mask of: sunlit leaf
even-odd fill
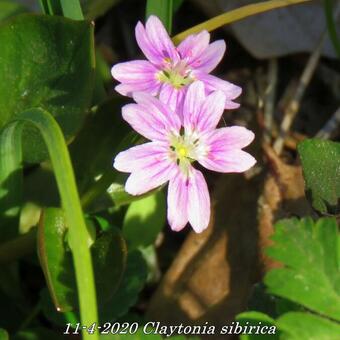
[[[276,322],[277,326],[285,333],[284,340],[299,340],[303,339],[314,340],[334,340],[339,338],[340,330],[340,325],[327,319],[323,318],[319,316],[308,313],[296,312],[290,312],[280,317]]]
[[[256,329],[250,334],[243,334],[240,336],[241,340],[271,339],[272,340],[279,339],[279,335],[276,329],[275,320],[267,315],[260,312],[245,312],[238,315],[236,319],[243,326],[247,325],[252,326],[257,326],[259,325],[268,327],[275,326],[275,334],[268,334],[269,330],[267,328],[267,334],[256,333]],[[273,331],[274,328],[272,327]]]
[[[264,281],[268,289],[269,293],[283,297],[300,304],[309,309],[319,314],[338,320],[340,320],[340,267],[338,253],[339,255],[339,241],[337,225],[335,219],[327,218],[321,218],[316,224],[310,219],[304,219],[300,220],[296,219],[282,220],[275,225],[275,233],[273,237],[274,245],[267,249],[267,254],[274,259],[284,264],[284,267],[271,270],[266,276]]]
[[[132,249],[140,247],[145,247],[153,243],[164,225],[166,217],[166,204],[164,195],[162,191],[159,191],[154,194],[137,201],[131,203],[126,213],[123,225],[123,234],[128,244],[129,249]]]
[[[82,124],[86,110],[91,102],[93,85],[94,67],[93,26],[88,22],[74,21],[61,17],[24,14],[7,21],[0,28],[0,82],[0,128],[23,111],[38,106],[51,112],[61,126],[66,138],[72,138]],[[31,127],[26,129],[23,144],[25,159],[32,161],[39,161],[47,156],[45,147],[35,128]]]
[[[304,176],[306,184],[307,197],[311,199],[313,207],[323,213],[336,214],[340,212],[340,143],[329,141],[314,139],[310,139],[304,141],[298,145],[298,149],[302,164]]]

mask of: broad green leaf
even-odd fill
[[[62,13],[64,17],[76,20],[83,20],[84,18],[81,6],[79,0],[59,0],[61,5]]]
[[[38,249],[39,257],[53,302],[57,310],[63,312],[71,311],[78,306],[76,291],[75,278],[71,252],[66,245],[66,238],[68,229],[63,211],[57,208],[49,208],[44,210],[39,226],[38,241]],[[99,304],[103,304],[112,297],[119,285],[123,274],[126,260],[126,246],[119,229],[113,227],[109,230],[100,234],[93,244],[92,226],[89,220],[87,224],[89,230],[88,247],[91,247],[91,251],[94,270],[97,293],[97,299]]]
[[[17,3],[12,0],[0,0],[0,22],[1,22],[11,17],[24,13],[28,11],[27,8],[18,3]]]
[[[173,6],[173,0],[147,0],[146,11],[146,19],[151,15],[155,15],[161,20],[170,35],[172,28]]]
[[[131,203],[125,215],[123,226],[123,234],[128,244],[130,250],[140,247],[146,247],[154,242],[157,236],[165,224],[166,214],[166,204],[164,194],[161,190],[154,194],[137,201]]]
[[[280,317],[276,322],[279,329],[285,333],[282,339],[289,340],[300,340],[304,339],[313,340],[332,340],[339,339],[340,331],[340,325],[327,319],[320,317],[320,316],[307,313],[297,312],[290,312]]]
[[[106,304],[100,307],[99,313],[101,322],[109,321],[115,320],[127,313],[131,306],[135,304],[138,298],[140,292],[144,286],[147,278],[147,269],[146,264],[141,253],[137,250],[128,254],[126,268],[121,283],[116,292]]]
[[[340,205],[339,201],[340,193],[340,143],[315,139],[310,139],[302,142],[298,145],[298,149],[302,164],[304,177],[305,178],[307,195],[311,199],[313,207],[323,213],[336,214],[340,212]]]
[[[93,87],[94,71],[93,26],[87,22],[74,21],[62,17],[24,14],[7,21],[0,26],[0,82],[0,128],[23,111],[35,107],[40,107],[51,112],[60,125],[67,139],[71,138],[79,129],[83,122],[86,111],[91,101]],[[25,130],[23,145],[25,159],[36,163],[46,157],[46,149],[36,129],[31,127]]]
[[[338,253],[339,251],[339,236],[337,226],[335,219],[327,218],[321,218],[316,224],[310,219],[289,219],[279,221],[275,226],[275,232],[273,236],[274,245],[267,249],[267,254],[272,258],[282,263],[285,267],[274,269],[267,274],[264,281],[268,289],[269,293],[288,299],[320,314],[340,321],[340,270]]]
[[[62,210],[58,208],[46,208],[43,212],[38,229],[38,253],[41,266],[44,272],[49,291],[56,309],[61,312],[66,312],[71,310],[78,305],[76,291],[76,287],[75,276],[71,253],[70,249],[66,248],[65,238],[68,230],[65,220],[65,216]]]
[[[259,331],[256,335],[256,328],[252,330],[252,334],[242,334],[240,337],[241,340],[264,339],[279,339],[279,336],[275,322],[276,321],[267,315],[260,312],[255,312],[251,311],[249,312],[245,312],[237,315],[236,320],[243,326],[258,326],[262,326],[260,327],[266,326],[266,334],[261,334]]]
[[[74,311],[62,312],[57,311],[53,302],[50,293],[45,287],[40,293],[40,298],[39,302],[43,314],[46,318],[48,320],[52,323],[61,327],[65,327],[66,323],[70,323],[75,326],[76,324],[80,322],[79,313],[78,311]]]
[[[9,340],[9,336],[6,330],[1,328],[0,329],[0,340]]]
[[[101,234],[91,248],[94,268],[98,300],[99,305],[103,304],[112,297],[119,287],[124,273],[127,257],[126,245],[119,229],[111,227],[111,229]]]
[[[203,30],[213,31],[218,28],[223,26],[250,16],[254,15],[278,8],[310,1],[311,0],[270,0],[247,5],[225,13],[208,20],[189,29],[176,35],[173,40],[176,44],[181,42],[183,40],[188,36],[199,32]]]

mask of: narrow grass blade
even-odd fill
[[[147,0],[146,11],[146,18],[147,18],[151,15],[156,15],[163,23],[169,34],[171,34],[172,27],[173,7],[173,0]]]

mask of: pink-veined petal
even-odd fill
[[[151,15],[148,19],[145,26],[147,36],[149,40],[152,45],[156,50],[163,58],[169,58],[173,61],[178,61],[179,57],[174,45],[162,23],[157,16]]]
[[[186,177],[179,171],[178,171],[173,178],[170,179],[168,188],[167,203],[168,208],[167,212],[167,216],[168,222],[172,230],[179,231],[183,229],[188,222],[188,181]]]
[[[208,189],[207,184],[202,173],[196,169],[192,168],[189,176],[188,185],[188,218],[189,222],[193,228],[196,233],[200,233],[208,227],[210,219],[210,198]]]
[[[142,23],[138,22],[135,29],[135,34],[137,43],[140,48],[148,60],[152,63],[159,66],[163,64],[163,59],[164,59],[163,55],[159,52],[149,39],[149,38],[145,29]]]
[[[254,133],[244,127],[234,126],[225,128],[218,129],[202,136],[201,140],[204,145],[205,143],[207,150],[207,155],[199,159],[199,163],[210,170],[226,173],[231,172],[244,172],[253,166],[256,162],[255,158],[246,152],[240,149],[250,144],[254,138]]]
[[[182,117],[183,115],[184,126],[187,131],[193,131],[197,125],[197,123],[201,109],[206,97],[205,94],[204,83],[200,81],[196,81],[188,87],[186,95],[183,104]]]
[[[115,87],[115,91],[122,95],[132,97],[134,92],[146,92],[153,96],[157,96],[158,95],[160,90],[161,84],[158,83],[154,81],[146,81],[136,84],[120,84]]]
[[[220,62],[222,59],[226,49],[226,45],[224,40],[218,40],[209,45],[204,51],[191,65],[194,68],[196,68],[204,72],[209,73],[216,68],[216,67]]]
[[[165,143],[157,142],[150,142],[146,143],[132,147],[130,149],[120,152],[115,158],[113,166],[119,171],[124,172],[132,172],[140,169],[144,167],[144,165],[154,161],[155,160],[159,162],[163,161],[168,159],[169,145]]]
[[[237,97],[242,93],[242,88],[229,82],[214,76],[201,71],[195,70],[193,74],[195,78],[204,82],[207,94],[217,90],[221,91],[225,94],[226,98],[225,109],[233,109],[239,107],[239,104],[231,101]]]
[[[160,101],[168,107],[169,107],[171,111],[175,112],[180,119],[182,118],[181,116],[180,107],[181,109],[181,104],[185,95],[186,90],[184,87],[179,89],[174,88],[171,84],[165,83],[161,86],[159,97]]]
[[[210,94],[204,101],[201,107],[198,118],[197,117],[196,129],[201,132],[209,131],[215,129],[223,114],[225,105],[225,94],[221,91],[215,91]]]
[[[171,178],[173,178],[174,174],[177,169],[177,164],[169,159],[165,160],[151,159],[149,158],[147,162],[145,162],[143,166],[137,170],[132,172],[127,181],[125,185],[125,190],[132,195],[139,195],[147,192],[154,189],[167,182]]]
[[[116,87],[117,92],[122,93],[120,94],[131,96],[133,92],[140,91],[145,91],[154,94],[160,86],[160,82],[156,77],[157,69],[154,65],[147,61],[141,60],[136,60],[117,64],[112,67],[111,73],[114,78],[122,83]]]
[[[205,30],[203,31],[202,31],[197,34],[193,34],[189,36],[185,39],[178,45],[177,49],[180,54],[181,59],[187,60],[188,65],[196,61],[209,45],[210,38],[210,34]]]
[[[171,131],[179,131],[181,123],[178,117],[167,109],[159,100],[146,93],[136,92],[133,97],[137,104],[131,104],[125,105],[122,109],[122,116],[133,128],[135,130],[142,135],[147,138],[154,141],[168,141],[168,136]]]

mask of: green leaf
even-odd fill
[[[43,211],[38,230],[38,252],[40,263],[44,273],[50,294],[56,309],[60,312],[71,311],[74,307],[78,305],[76,291],[76,286],[74,269],[72,261],[72,255],[70,249],[66,249],[65,239],[68,229],[65,220],[65,216],[62,210],[58,208],[48,208]]]
[[[173,6],[173,0],[147,0],[146,11],[146,19],[151,15],[156,15],[162,22],[170,35],[171,33],[172,28]]]
[[[125,268],[127,257],[126,245],[119,228],[113,228],[101,234],[91,248],[91,250],[93,261],[95,277],[99,306],[103,304],[112,297],[117,290],[121,282]]]
[[[6,330],[1,328],[0,329],[0,340],[9,340],[9,336]]]
[[[99,308],[100,322],[113,321],[127,313],[131,306],[135,304],[138,298],[140,292],[144,286],[147,278],[147,269],[145,261],[141,253],[137,250],[128,254],[126,269],[123,276],[121,283],[117,291],[107,303]]]
[[[282,220],[275,225],[275,233],[273,237],[274,245],[267,249],[267,254],[272,258],[284,264],[283,268],[274,269],[267,274],[264,281],[268,289],[269,293],[288,299],[320,314],[340,321],[340,271],[339,258],[338,254],[339,250],[339,236],[337,226],[335,219],[327,218],[322,218],[316,224],[310,219],[304,219],[300,220],[296,219]]]
[[[94,69],[93,25],[88,22],[73,21],[62,17],[24,14],[7,21],[0,26],[0,82],[0,128],[23,111],[38,106],[52,113],[60,125],[67,139],[72,138],[79,129],[83,122],[86,110],[90,106],[93,87]],[[31,127],[25,130],[23,146],[25,159],[34,162],[40,161],[47,156],[46,149],[36,129]]]
[[[68,229],[63,211],[58,208],[46,208],[39,223],[38,244],[38,252],[41,265],[43,269],[51,296],[56,309],[61,312],[65,312],[70,311],[78,307],[78,303],[76,293],[75,276],[71,253],[65,242]],[[126,246],[119,229],[111,227],[108,231],[102,233],[93,244],[91,233],[92,227],[89,220],[87,224],[89,230],[88,245],[91,249],[98,303],[100,305],[104,303],[112,297],[119,285],[124,271],[126,259]]]
[[[237,315],[236,320],[240,322],[240,325],[245,326],[267,326],[267,334],[256,334],[256,329],[252,330],[253,334],[243,334],[240,336],[241,340],[264,339],[279,339],[279,335],[276,329],[275,320],[263,313],[250,311],[251,312],[245,312]]]
[[[340,325],[327,319],[323,318],[319,316],[307,313],[297,312],[290,312],[280,317],[276,322],[277,325],[280,330],[284,331],[285,335],[282,339],[293,340],[299,340],[303,339],[314,340],[334,340],[339,338],[340,330]]]
[[[298,145],[298,151],[301,159],[306,186],[307,196],[309,196],[312,202],[313,207],[323,213],[327,213],[336,214],[340,212],[339,198],[340,196],[340,143],[315,139],[310,139],[302,142]]]
[[[0,22],[1,22],[11,17],[24,13],[28,11],[27,8],[17,3],[12,0],[0,0]]]
[[[153,194],[130,204],[125,216],[123,226],[123,234],[128,244],[130,250],[140,247],[146,247],[152,244],[163,227],[166,219],[166,204],[164,194],[161,190]]]

